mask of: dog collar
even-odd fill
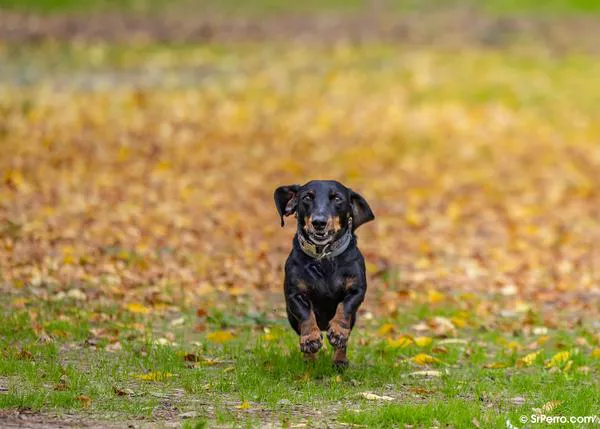
[[[308,240],[298,231],[297,236],[300,247],[304,253],[313,258],[319,260],[325,258],[332,258],[340,255],[347,249],[352,239],[352,234],[349,229],[341,238],[333,242],[320,246],[313,243]]]

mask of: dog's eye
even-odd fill
[[[343,200],[341,196],[337,195],[335,195],[333,199],[336,204],[339,204],[343,202]]]
[[[312,195],[308,194],[307,194],[303,196],[302,199],[304,202],[308,202],[307,203],[312,201]]]

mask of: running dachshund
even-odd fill
[[[290,324],[300,337],[300,350],[311,360],[322,346],[322,331],[327,331],[328,340],[334,349],[333,361],[336,366],[343,367],[348,365],[346,351],[348,339],[356,320],[356,312],[364,299],[367,288],[364,258],[358,248],[355,230],[361,225],[374,219],[374,215],[366,200],[360,195],[336,181],[326,180],[315,180],[302,185],[281,186],[274,191],[274,201],[284,227],[284,217],[295,214],[297,218],[297,231],[293,240],[293,247],[285,265],[284,289],[287,313]]]

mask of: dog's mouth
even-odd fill
[[[331,231],[314,231],[314,230],[309,232],[309,238],[316,244],[317,244],[321,245],[326,244],[333,240],[334,236],[333,232]]]

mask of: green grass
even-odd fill
[[[515,340],[524,345],[533,338],[513,338],[500,332],[479,333],[474,329],[466,329],[461,335],[469,344],[447,344],[445,353],[436,354],[434,349],[442,341],[434,339],[431,345],[391,349],[382,337],[373,333],[379,323],[366,323],[358,329],[349,351],[352,364],[344,373],[332,367],[328,350],[321,351],[316,362],[306,363],[298,352],[297,338],[283,321],[271,322],[268,336],[251,320],[215,313],[208,318],[208,332],[227,327],[236,331],[235,339],[221,344],[212,342],[202,333],[189,338],[190,325],[171,330],[162,316],[136,316],[115,307],[99,307],[86,310],[77,309],[71,301],[59,305],[54,303],[28,304],[28,309],[5,313],[0,335],[0,384],[9,390],[0,394],[0,408],[22,408],[44,411],[68,410],[84,415],[126,418],[154,419],[166,404],[175,404],[178,413],[195,411],[195,419],[185,421],[185,427],[198,427],[215,422],[224,425],[256,425],[266,422],[328,421],[382,427],[403,423],[427,427],[439,422],[457,427],[468,427],[475,417],[485,427],[501,427],[508,417],[516,424],[518,417],[555,400],[563,401],[553,413],[560,415],[590,415],[599,412],[600,396],[596,379],[600,364],[588,351],[579,349],[574,340],[578,335],[593,342],[590,332],[550,332],[552,339],[544,345],[542,354],[531,367],[515,368],[515,361],[528,351],[511,352],[503,345]],[[447,307],[408,309],[400,318],[387,321],[401,327],[424,318],[457,314]],[[565,371],[545,369],[544,364],[559,350],[573,350],[573,366]],[[111,352],[108,340],[91,347],[87,341],[94,329],[110,330],[123,347]],[[428,353],[442,361],[421,368],[409,359],[419,353]],[[31,312],[38,314],[35,321],[54,339],[48,343],[40,342],[32,327]],[[392,402],[370,401],[361,396],[362,391],[394,397]],[[157,345],[154,340],[163,336],[166,329],[173,332],[175,344]],[[410,374],[423,369],[440,370],[440,376],[426,377]],[[150,373],[171,374],[157,380],[141,381],[138,376]],[[134,335],[131,326],[142,321],[149,327],[144,334]],[[504,362],[508,368],[487,369],[482,366],[491,362]],[[110,314],[109,321],[93,322],[94,314]],[[195,363],[184,360],[184,353],[192,353],[201,360]],[[588,374],[577,370],[588,367]],[[300,415],[291,413],[301,407]],[[514,401],[522,396],[524,403]]]
[[[154,12],[175,7],[184,10],[192,8],[244,15],[261,15],[273,13],[357,12],[371,7],[370,0],[309,0],[301,2],[292,2],[285,0],[205,0],[199,3],[182,0],[172,3],[156,0],[91,0],[87,1],[77,0],[0,0],[0,8],[32,11],[46,13],[98,10],[118,10],[148,12]],[[437,9],[444,7],[466,6],[480,8],[494,13],[511,14],[547,14],[551,15],[600,13],[600,3],[594,0],[494,0],[483,2],[468,0],[461,0],[449,2],[445,0],[433,0],[418,2],[411,0],[391,0],[386,7],[399,12],[418,9]]]

